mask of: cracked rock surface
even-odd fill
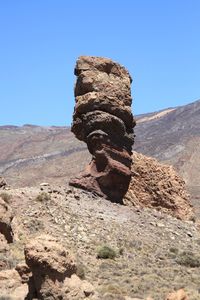
[[[127,70],[119,64],[107,58],[83,56],[76,61],[75,74],[77,78],[75,89],[75,99],[76,103],[73,118],[72,131],[78,139],[86,143],[89,151],[92,155],[92,160],[85,170],[77,177],[71,179],[70,184],[77,187],[93,192],[114,202],[122,203],[122,199],[128,188],[131,178],[132,150],[132,146],[134,142],[134,134],[133,130],[135,123],[131,110],[131,103],[132,103],[130,86],[132,80]]]

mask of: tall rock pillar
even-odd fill
[[[70,185],[90,191],[94,192],[114,202],[122,203],[123,196],[127,191],[131,178],[132,148],[134,141],[134,130],[135,122],[131,110],[131,103],[132,103],[130,87],[132,80],[127,70],[119,64],[105,58],[85,56],[81,56],[77,61],[75,69],[75,74],[77,77],[75,88],[75,101],[76,101],[73,118],[72,131],[78,139],[87,143],[88,150],[92,155],[92,159],[90,163],[80,175],[70,180]]]

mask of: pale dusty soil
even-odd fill
[[[156,113],[151,116],[147,116],[139,119],[137,122],[138,123],[140,123],[156,119],[158,119],[164,116],[172,111],[173,111],[176,109],[174,108],[170,109],[167,109],[163,111]]]
[[[189,296],[189,300],[195,300],[200,299],[200,235],[197,225],[192,222],[183,222],[172,217],[151,209],[141,209],[137,207],[131,208],[112,203],[83,191],[65,186],[53,186],[41,187],[34,187],[5,190],[8,194],[12,195],[10,202],[15,214],[13,225],[15,236],[15,242],[10,247],[6,254],[7,267],[11,268],[24,259],[23,250],[24,243],[42,232],[58,237],[61,243],[75,254],[80,270],[84,270],[86,279],[93,284],[95,288],[102,296],[106,293],[110,293],[110,299],[120,299],[120,296],[127,295],[133,297],[143,298],[150,295],[155,300],[161,300],[174,289],[184,288]],[[105,244],[111,246],[118,254],[114,260],[96,259],[98,248]],[[37,195],[42,192],[48,193],[52,198],[41,202],[36,200]],[[190,267],[191,258],[186,261],[187,257],[184,251],[188,252],[196,267]],[[0,254],[0,260],[4,254]]]

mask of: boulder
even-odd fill
[[[39,299],[51,300],[52,299],[63,299],[63,293],[62,289],[63,283],[66,277],[69,277],[76,272],[76,264],[73,258],[65,248],[61,245],[60,245],[56,239],[48,235],[44,235],[44,234],[28,242],[24,249],[25,257],[26,262],[32,274],[29,280],[29,297],[37,297]]]
[[[95,295],[95,291],[93,286],[88,281],[84,280],[83,281],[75,274],[74,274],[70,277],[72,278],[66,278],[63,285],[63,289],[64,299],[66,300],[68,300],[75,299],[73,300],[89,299]]]
[[[1,299],[5,299],[20,300],[25,299],[28,293],[28,288],[27,284],[22,284],[21,279],[17,271],[13,269],[11,270],[6,270],[0,271],[0,293]]]
[[[133,152],[133,157],[134,163],[132,167],[132,176],[128,191],[124,198],[124,204],[129,205],[154,208],[169,214],[180,219],[185,220],[189,220],[194,218],[194,212],[192,206],[190,203],[190,198],[187,192],[186,193],[185,183],[181,177],[177,173],[172,166],[166,165],[160,163],[155,159],[148,157],[136,152]]]

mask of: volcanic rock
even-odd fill
[[[32,273],[32,276],[29,281],[29,297],[36,297],[40,299],[63,299],[62,285],[66,277],[70,277],[74,273],[76,272],[76,265],[73,258],[69,254],[67,250],[61,245],[57,241],[56,239],[50,236],[44,234],[31,241],[25,246],[24,253],[25,251],[25,258],[26,262]]]
[[[15,268],[16,272],[17,271],[21,278],[22,283],[28,283],[29,280],[32,275],[32,274],[28,266],[24,263],[19,263]]]
[[[11,207],[0,197],[0,234],[3,234],[6,239],[8,243],[12,243],[13,241],[13,233],[11,225],[11,222],[13,218],[13,215]]]
[[[172,215],[173,216],[183,220],[190,220],[194,218],[194,214],[192,206],[190,203],[190,198],[187,192],[186,193],[185,183],[182,178],[178,175],[172,166],[166,165],[160,163],[155,159],[148,157],[136,152],[133,152],[133,156],[134,164],[132,167],[132,176],[130,184],[129,189],[124,198],[124,204],[138,206],[156,208],[156,209]]]
[[[0,176],[0,189],[6,189],[4,188],[8,185],[7,184],[4,178]]]
[[[65,300],[71,300],[69,299],[79,300],[88,298],[91,299],[99,299],[95,294],[94,286],[85,280],[82,281],[76,274],[74,274],[70,277],[72,278],[67,278],[65,279],[63,287],[64,297]]]
[[[28,287],[26,284],[22,284],[20,276],[16,270],[12,269],[13,270],[6,270],[0,271],[0,299],[6,299],[19,300],[26,299],[26,298],[28,291]]]
[[[128,188],[131,179],[132,147],[134,140],[134,134],[133,130],[135,123],[131,110],[131,102],[132,104],[130,85],[132,80],[127,70],[122,66],[109,59],[97,57],[82,56],[78,59],[75,69],[75,74],[77,78],[75,89],[75,97],[76,103],[73,118],[72,131],[78,139],[87,143],[88,150],[92,155],[92,159],[86,170],[77,177],[71,180],[70,184],[76,187],[91,191],[112,201],[122,203],[122,199]]]

